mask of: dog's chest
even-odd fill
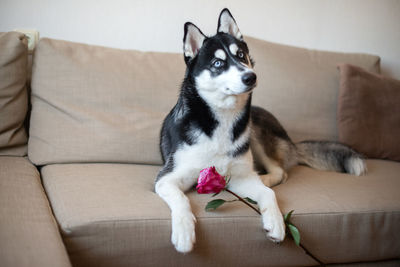
[[[223,176],[229,174],[231,167],[238,159],[238,157],[234,156],[234,151],[245,143],[248,142],[250,134],[250,129],[246,129],[240,137],[233,141],[233,137],[232,131],[235,120],[234,118],[225,117],[224,120],[219,120],[220,122],[210,137],[198,130],[192,130],[191,133],[196,140],[194,144],[190,145],[186,144],[176,151],[175,158],[175,163],[178,165],[182,164],[186,166],[190,166],[197,171],[214,165]]]

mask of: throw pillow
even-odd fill
[[[0,33],[0,155],[7,156],[24,156],[27,152],[27,138],[24,123],[28,107],[27,89],[26,87],[28,55],[27,40],[23,34],[15,32],[8,32],[6,33]]]
[[[339,140],[367,156],[373,158],[387,159],[400,161],[400,81],[368,72],[362,68],[347,64],[339,66],[341,76],[338,107],[338,122]]]

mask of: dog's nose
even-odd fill
[[[245,74],[242,76],[242,81],[245,85],[250,86],[254,85],[256,81],[257,77],[255,73],[254,72],[250,72]]]

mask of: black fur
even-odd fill
[[[164,120],[160,136],[160,146],[163,162],[164,164],[166,162],[168,157],[174,154],[179,145],[185,143],[192,145],[196,143],[195,137],[189,132],[193,129],[200,130],[208,136],[211,137],[214,130],[218,125],[219,122],[216,120],[210,108],[198,94],[195,88],[191,77],[186,77],[182,85],[181,92],[177,103]]]
[[[247,103],[243,112],[236,122],[233,127],[232,134],[232,141],[236,141],[242,134],[246,129],[247,129],[250,118],[251,100],[251,95],[250,95],[247,101]]]
[[[156,179],[156,182],[162,177],[168,173],[172,172],[174,168],[174,166],[173,157],[169,157],[167,161],[164,165],[162,169],[159,172]]]
[[[247,140],[243,145],[237,148],[232,152],[230,156],[233,157],[237,157],[246,153],[250,148],[250,140]]]
[[[185,61],[187,65],[187,70],[186,74],[190,74],[194,77],[198,75],[202,70],[207,69],[211,71],[212,75],[216,76],[220,74],[221,72],[226,71],[229,66],[227,65],[222,68],[218,69],[218,70],[212,67],[212,60],[214,57],[214,52],[218,49],[225,49],[224,44],[229,44],[233,43],[237,44],[239,48],[247,55],[249,51],[247,44],[243,41],[239,41],[231,35],[224,33],[218,33],[211,38],[206,37],[203,43],[202,47],[199,51],[197,56],[192,59],[185,57]],[[248,62],[246,58],[240,60],[247,64],[253,61]],[[227,56],[229,57],[233,57],[228,51]],[[235,61],[239,60],[238,58],[234,58]],[[242,66],[238,65],[236,66],[239,68]]]

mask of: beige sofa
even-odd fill
[[[31,81],[27,65],[28,59],[26,41],[22,35],[11,32],[0,35],[0,266],[283,266],[311,266],[317,264],[288,238],[279,246],[267,240],[262,230],[259,215],[239,203],[225,205],[213,213],[203,209],[212,196],[188,192],[196,218],[196,243],[193,252],[184,255],[176,252],[170,242],[170,218],[168,206],[153,192],[153,182],[160,168],[161,160],[158,150],[158,135],[162,119],[174,104],[185,69],[182,54],[127,51],[48,39],[41,40],[34,54]],[[364,266],[400,266],[400,163],[386,160],[367,159],[368,174],[360,177],[337,173],[318,171],[300,165],[289,172],[289,181],[274,188],[283,214],[295,209],[292,221],[300,230],[302,243],[323,262],[329,264]],[[254,94],[254,103],[273,112],[295,140],[312,139],[338,140],[336,117],[339,80],[337,65],[341,63],[351,63],[372,72],[380,72],[379,57],[365,54],[350,54],[315,51],[275,44],[247,37],[250,51],[256,62],[256,71],[259,77],[258,86]]]

